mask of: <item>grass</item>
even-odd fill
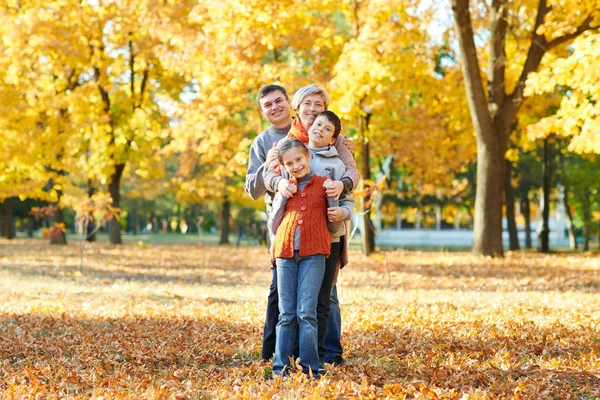
[[[272,365],[260,359],[260,342],[270,276],[265,248],[190,244],[171,245],[130,242],[118,247],[104,243],[86,244],[82,258],[79,242],[57,248],[39,240],[19,239],[9,242],[0,238],[0,397],[5,398],[295,398],[317,397],[328,398],[599,398],[600,394],[600,295],[600,258],[593,254],[562,254],[540,255],[528,252],[511,252],[503,259],[480,258],[458,252],[388,251],[365,258],[353,249],[350,266],[342,271],[339,286],[344,331],[342,339],[349,366],[329,369],[326,377],[314,383],[296,375],[284,382],[264,380]]]

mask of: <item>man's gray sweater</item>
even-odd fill
[[[272,202],[273,193],[267,191],[263,177],[264,172],[268,167],[266,160],[267,153],[273,146],[273,144],[278,142],[285,137],[289,131],[290,126],[283,128],[277,128],[270,126],[255,138],[251,146],[244,190],[252,199],[256,200],[266,194],[265,201],[269,206]],[[267,207],[268,212],[270,207]]]

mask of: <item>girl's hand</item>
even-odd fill
[[[343,182],[339,181],[333,181],[328,179],[324,182],[323,187],[325,188],[327,197],[333,198],[334,200],[338,200],[343,191],[344,187]]]
[[[342,221],[343,217],[343,213],[341,207],[331,207],[327,209],[327,213],[329,222],[337,222]]]
[[[277,185],[277,189],[283,196],[287,198],[291,198],[297,191],[297,187],[295,183],[293,183],[286,179],[281,179]]]
[[[353,141],[345,137],[343,143],[346,148],[351,152],[355,151],[354,150],[354,145]]]

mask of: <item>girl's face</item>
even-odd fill
[[[298,107],[297,114],[304,128],[308,130],[315,120],[318,114],[325,110],[325,105],[323,96],[320,94],[313,94],[315,95],[306,96],[302,101]]]
[[[310,173],[309,162],[309,156],[305,152],[298,148],[293,147],[286,151],[282,156],[282,164],[285,170],[292,176],[297,179],[303,178]]]

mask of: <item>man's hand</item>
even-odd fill
[[[347,147],[350,152],[353,152],[354,150],[354,145],[353,141],[345,137],[344,136],[343,143],[345,147]]]
[[[297,187],[295,183],[291,183],[289,180],[285,179],[281,179],[278,183],[277,187],[277,191],[279,191],[283,196],[287,198],[291,198],[297,191]]]
[[[327,196],[334,199],[334,200],[338,200],[344,188],[343,182],[339,181],[333,181],[328,179],[323,183],[323,187],[325,188]]]
[[[278,160],[277,155],[278,150],[277,147],[277,143],[273,143],[273,147],[272,148],[268,150],[266,157],[266,163],[269,167],[273,162]]]
[[[328,220],[331,222],[337,222],[342,221],[343,217],[343,212],[341,208],[342,207],[331,207],[327,209]]]

